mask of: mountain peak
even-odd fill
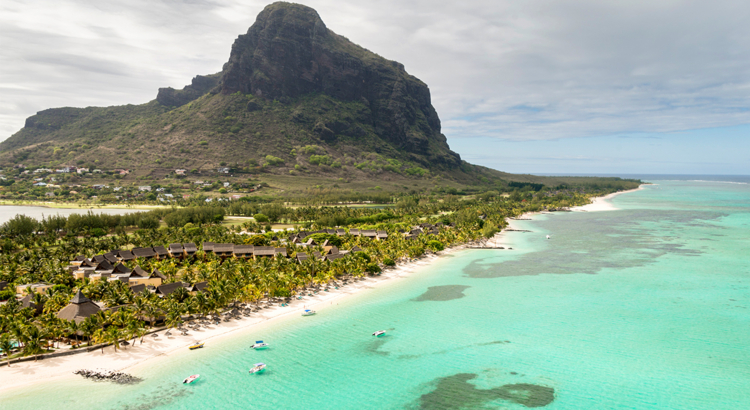
[[[279,2],[267,6],[259,15],[246,34],[239,36],[233,45],[229,60],[224,66],[220,89],[225,95],[239,92],[270,100],[277,100],[288,103],[299,97],[312,94],[328,95],[342,101],[363,103],[370,113],[367,122],[374,124],[378,136],[404,151],[421,155],[429,161],[451,167],[461,165],[460,157],[448,148],[445,137],[440,132],[440,119],[431,104],[430,92],[426,84],[406,72],[402,64],[388,60],[359,46],[329,30],[315,10],[303,5]]]
[[[154,102],[137,106],[47,110],[27,119],[27,126],[0,145],[0,161],[22,160],[51,165],[56,162],[87,163],[91,156],[80,147],[90,147],[97,152],[113,152],[117,167],[142,168],[213,168],[223,163],[233,163],[239,167],[271,161],[276,165],[263,168],[264,172],[289,173],[332,173],[373,175],[386,169],[401,175],[426,175],[423,170],[465,173],[467,169],[457,153],[450,151],[426,84],[406,71],[403,64],[386,59],[329,30],[316,11],[304,5],[276,2],[264,8],[247,32],[235,40],[228,60],[219,73],[193,78],[192,83],[181,90],[161,88]],[[131,146],[140,147],[131,158],[126,148]],[[305,147],[304,155],[295,149]],[[318,166],[322,158],[326,166]]]
[[[240,92],[249,93],[269,99],[285,97],[294,97],[319,90],[318,75],[319,68],[317,62],[326,49],[324,45],[329,39],[329,31],[315,10],[306,6],[292,3],[276,2],[264,8],[246,34],[239,36],[233,46],[229,61],[224,66],[222,82],[222,92],[227,93]]]

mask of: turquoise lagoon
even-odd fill
[[[75,379],[12,391],[0,400],[2,409],[304,409],[524,409],[750,409],[750,185],[689,181],[659,181],[643,190],[614,198],[618,211],[563,213],[539,216],[522,224],[531,233],[509,232],[514,250],[465,250],[448,255],[408,276],[319,309],[318,316],[285,318],[208,343],[206,349],[156,359],[128,371],[145,380],[134,386],[120,386]],[[259,360],[269,364],[263,375],[249,375],[248,369]],[[268,351],[252,351],[249,344],[261,339],[273,345]],[[184,386],[180,380],[193,373],[202,374],[197,384]],[[373,338],[372,331],[388,329],[386,337]]]

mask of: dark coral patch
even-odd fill
[[[420,397],[420,408],[427,410],[438,410],[472,408],[482,407],[487,403],[498,400],[503,400],[513,402],[531,408],[546,406],[554,400],[554,388],[526,383],[505,385],[490,389],[479,389],[468,381],[476,378],[477,374],[461,373],[451,376],[438,379],[436,389]]]
[[[444,286],[437,286],[429,287],[425,293],[414,299],[416,301],[447,301],[457,299],[464,297],[463,291],[469,288],[469,286],[455,285],[446,285]]]

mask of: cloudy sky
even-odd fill
[[[407,70],[428,84],[450,145],[468,161],[511,172],[538,173],[671,173],[750,174],[750,2],[726,0],[639,0],[617,1],[587,0],[377,0],[366,2],[314,0],[302,2],[316,9],[330,29],[387,58],[403,62]],[[25,118],[44,108],[67,106],[79,107],[144,103],[155,98],[158,87],[183,87],[196,74],[217,73],[228,58],[232,41],[249,27],[268,1],[242,0],[136,0],[103,2],[90,0],[3,0],[0,4],[0,140],[22,128]]]

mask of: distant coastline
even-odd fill
[[[571,208],[571,211],[578,212],[588,212],[609,211],[618,210],[619,208],[615,207],[609,200],[619,195],[638,191],[644,189],[643,186],[647,184],[642,184],[638,188],[630,190],[622,191],[609,194],[605,196],[592,198],[592,203],[587,205],[580,206]]]

